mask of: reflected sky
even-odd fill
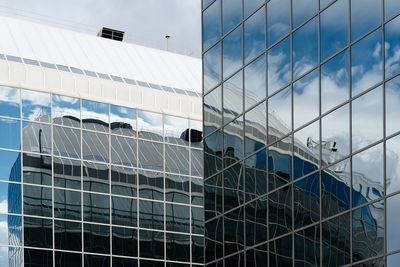
[[[76,127],[80,127],[80,122],[75,120],[59,119],[66,116],[70,116],[75,118],[80,119],[80,99],[58,95],[53,95],[52,104],[52,115],[54,123],[63,125]]]
[[[226,78],[240,68],[242,64],[242,27],[238,27],[223,39],[223,77]]]
[[[20,93],[19,89],[10,87],[0,86],[0,115],[2,116],[6,116],[18,118],[20,117]]]
[[[50,94],[39,92],[27,90],[22,90],[21,94],[22,98],[22,118],[27,120],[36,121],[51,122],[49,121],[50,111],[50,104],[51,100],[50,98]]]
[[[351,40],[353,41],[369,31],[376,26],[382,23],[381,13],[382,1],[380,0],[351,0]],[[365,16],[366,13],[369,16]]]
[[[162,130],[162,114],[144,111],[138,111],[138,125],[139,137],[148,138],[153,139],[154,138],[157,140],[162,140],[163,133]],[[150,135],[145,134],[150,132]]]
[[[203,51],[204,51],[208,48],[214,43],[218,40],[218,38],[220,35],[220,11],[221,5],[220,0],[217,0],[209,7],[203,12]]]
[[[291,79],[291,67],[290,44],[290,37],[287,37],[282,41],[267,52],[268,54],[268,95],[270,95],[274,92],[288,83]]]
[[[318,9],[318,0],[302,0],[300,1],[292,1],[293,13],[293,28],[297,27],[307,19],[311,17]]]
[[[291,0],[272,0],[267,3],[267,35],[268,47],[275,43],[280,39],[286,34],[289,33],[290,27],[290,10]]]
[[[265,72],[266,65],[265,58],[265,54],[263,54],[253,62],[245,68],[244,74],[245,80],[245,110],[257,103],[266,97],[266,70]]]
[[[244,59],[246,63],[260,53],[265,49],[265,8],[261,8],[244,23]]]

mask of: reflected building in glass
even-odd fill
[[[201,109],[201,60],[135,45],[12,19],[0,17],[0,30],[4,35],[0,42],[0,265],[13,267],[26,266],[44,266],[48,267],[75,266],[115,267],[119,266],[168,267],[203,266],[203,155]]]
[[[400,103],[400,2],[396,0],[269,0],[202,0],[203,66],[204,173],[205,221],[205,264],[210,267],[235,266],[400,266],[400,215],[400,118],[398,114]]]

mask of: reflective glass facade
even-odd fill
[[[150,266],[177,267],[203,265],[203,178],[202,123],[198,121],[82,99],[10,87],[0,86],[0,231],[0,266],[46,266],[50,267],[73,266]]]
[[[206,266],[400,266],[400,233],[399,229],[400,185],[400,37],[400,2],[396,0],[214,0],[203,1],[202,21],[203,41],[204,138],[205,256]]]

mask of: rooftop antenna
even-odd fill
[[[168,52],[168,40],[171,36],[167,34],[165,35],[166,41],[166,49]]]

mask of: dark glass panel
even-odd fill
[[[228,166],[235,163],[243,158],[244,151],[243,142],[244,137],[243,116],[241,116],[224,127],[224,166]]]
[[[132,196],[133,197],[137,196],[137,173],[135,169],[128,168],[115,166],[111,166],[111,176],[112,190],[112,194],[128,196]]]
[[[75,189],[81,189],[81,162],[76,160],[58,158],[54,157],[53,163],[54,175],[54,186]]]
[[[139,233],[139,237],[140,245],[139,249],[140,253],[140,257],[150,258],[157,259],[164,259],[164,233],[162,232],[140,230]],[[141,261],[141,265],[142,267],[142,263]]]
[[[346,159],[338,163],[329,167],[321,172],[321,187],[322,209],[322,218],[326,218],[349,209],[350,207],[350,166],[349,159]]]
[[[170,174],[166,174],[165,177],[165,200],[170,202],[181,203],[189,204],[190,200],[189,183],[189,177]]]
[[[348,35],[349,19],[347,15],[348,13],[348,1],[344,0],[340,0],[335,3],[321,13],[320,17],[321,37],[321,61],[326,60],[325,59],[338,51],[348,45]]]
[[[112,230],[112,253],[115,255],[131,256],[136,257],[138,252],[137,253],[138,245],[138,230],[136,229],[127,228],[119,227],[113,227]]]
[[[202,136],[203,138],[205,134],[203,132],[203,121],[191,120],[189,121],[190,125],[190,136],[189,140],[190,144],[191,147],[200,148],[202,149],[203,147]]]
[[[203,51],[207,50],[213,43],[218,40],[221,34],[221,4],[220,0],[217,0],[203,12],[203,28],[202,26],[203,32]],[[212,1],[209,0],[207,4],[208,4]],[[203,2],[203,7],[205,7],[205,5]]]
[[[52,267],[53,265],[53,252],[48,250],[42,250],[24,248],[24,267]],[[22,264],[22,259],[20,263],[19,261],[16,262]],[[16,265],[17,266],[22,266],[20,265]]]
[[[115,267],[137,267],[138,265],[138,261],[139,260],[135,259],[120,257],[113,257],[112,260],[112,266]]]
[[[83,189],[87,191],[106,193],[110,192],[109,191],[109,167],[108,165],[89,162],[83,162]]]
[[[191,168],[191,176],[194,176],[203,177],[204,173],[203,172],[203,166],[204,162],[203,157],[203,150],[197,149],[190,149]]]
[[[245,266],[244,257],[244,253],[239,253],[241,254],[237,254],[224,259],[225,266],[232,266],[243,267]]]
[[[245,185],[246,201],[256,198],[267,193],[267,164],[266,151],[267,150],[263,149],[245,160]]]
[[[246,266],[257,266],[259,267],[264,266],[268,266],[268,246],[269,245],[265,244],[246,251]]]
[[[163,173],[159,172],[145,171],[140,170],[139,173],[139,195],[141,198],[145,198],[159,200],[163,200],[164,198],[163,194],[164,188],[164,177]]]
[[[25,183],[30,183],[44,185],[52,185],[52,170],[51,157],[42,155],[34,154],[29,154],[23,153],[23,178]]]
[[[270,243],[269,244],[269,266],[277,266],[288,267],[292,266],[292,235],[289,235],[276,240],[275,240]]]
[[[269,47],[280,39],[290,31],[291,11],[291,0],[272,0],[267,3],[267,37],[268,47]],[[290,58],[289,63],[290,65]]]
[[[293,78],[297,78],[311,69],[318,63],[318,18],[316,17],[309,21],[303,26],[293,33]],[[303,4],[304,8],[308,8],[309,7]],[[315,2],[317,0],[311,0]],[[299,3],[301,1],[295,1]]]
[[[382,9],[381,11],[382,4],[382,0],[351,0],[351,40],[353,41],[360,37],[369,31],[376,26],[380,25],[382,21]],[[369,16],[364,16],[367,12]]]
[[[110,258],[109,256],[91,255],[85,254],[84,257],[84,266],[87,267],[94,267],[92,266],[101,267],[109,267],[110,265]]]
[[[352,224],[352,250],[353,262],[362,260],[382,254],[384,251],[384,212],[384,201],[382,200],[353,211]]]
[[[51,188],[35,186],[24,185],[23,189],[24,201],[24,214],[27,215],[43,216],[50,217],[52,216],[52,190]]]
[[[163,130],[162,114],[144,111],[138,111],[138,129],[139,137],[141,138],[159,141],[163,140]]]
[[[114,224],[128,226],[137,226],[137,200],[132,198],[124,198],[112,196],[112,223]]]
[[[250,203],[245,206],[245,226],[246,246],[253,246],[262,242],[267,241],[267,234],[268,230],[267,219],[267,210],[268,206],[266,197],[262,197]]]
[[[167,202],[166,207],[166,230],[168,231],[181,232],[189,233],[190,231],[190,207],[181,205],[169,204]]]
[[[57,156],[61,156],[66,157],[75,158],[79,159],[81,156],[81,133],[79,129],[75,129],[62,127],[53,126],[53,154]]]
[[[224,211],[232,209],[238,206],[244,202],[244,196],[243,173],[243,167],[244,169],[243,163],[239,163],[227,169],[223,172],[224,178]]]
[[[101,223],[110,223],[110,203],[109,196],[105,195],[96,194],[90,193],[84,193],[83,204],[84,218],[83,216],[84,221],[96,222]]]
[[[21,154],[20,152],[16,152],[0,150],[0,180],[19,182],[21,181]]]
[[[345,50],[328,61],[321,66],[321,110],[322,114],[334,107],[344,102],[349,99],[349,54],[348,50]]]
[[[150,201],[140,200],[139,203],[139,226],[145,228],[150,228],[154,229],[163,230],[164,228],[164,204],[161,202]]]
[[[205,261],[206,263],[221,258],[223,254],[223,243],[224,245],[223,237],[223,233],[222,229],[223,225],[223,217],[219,217],[215,219],[206,223],[205,226]]]
[[[189,175],[189,148],[185,147],[170,145],[166,144],[165,147],[165,170],[166,172],[170,172],[178,174]]]
[[[51,101],[51,95],[47,93],[33,91],[27,90],[21,90],[22,102],[22,118],[27,120],[34,121],[46,122],[50,122],[50,113],[51,109],[50,105]]]
[[[225,34],[241,21],[242,15],[242,1],[240,0],[222,0],[222,20],[223,34]]]
[[[17,120],[5,119],[1,118],[0,121],[0,129],[2,129],[0,132],[0,147],[2,148],[13,149],[17,149],[17,150],[21,149],[21,122]]]
[[[114,105],[110,105],[110,123],[111,133],[123,135],[127,136],[136,137],[137,122],[136,115],[136,109],[119,106]]]
[[[67,219],[77,220],[81,220],[81,192],[66,190],[58,189],[54,189],[54,217],[58,218]]]
[[[208,92],[218,84],[221,80],[222,71],[221,66],[221,42],[217,44],[208,51],[203,55],[203,75],[204,91],[204,95]]]
[[[106,134],[98,133],[96,132],[82,131],[82,158],[86,160],[90,160],[104,162],[109,162],[109,136]]]
[[[272,193],[268,197],[268,207],[269,235],[269,239],[288,233],[292,230],[292,186],[290,185]]]
[[[54,229],[55,249],[59,249],[77,251],[81,251],[82,249],[81,242],[82,244],[82,226],[81,222],[74,222],[55,220],[54,223]]]
[[[323,223],[322,226],[322,254],[323,252],[322,259],[323,266],[341,266],[350,263],[350,214],[346,213]]]
[[[242,66],[242,27],[237,27],[236,29],[229,33],[230,34],[223,39],[223,77],[226,78],[232,74],[238,69]],[[233,0],[236,1],[238,0]]]
[[[30,217],[25,216],[24,219],[24,245],[27,246],[45,248],[52,248],[53,246],[52,231],[53,223],[51,219],[46,219]]]
[[[178,234],[166,233],[166,259],[169,260],[175,261],[190,262],[190,235],[184,235]]]
[[[266,128],[267,122],[267,111],[266,102],[263,102],[245,114],[245,154],[248,155],[256,151],[265,146],[267,139],[267,132]]]
[[[192,177],[191,178],[191,201],[192,205],[199,205],[203,206],[204,205],[203,200],[204,200],[203,189],[203,179]]]
[[[265,50],[265,35],[266,27],[265,18],[266,20],[265,12],[265,8],[261,8],[254,14],[244,22],[244,55],[245,63],[249,62],[252,59],[264,50]]]
[[[71,267],[69,266],[77,267],[81,267],[82,265],[82,254],[74,253],[60,252],[56,251],[55,254],[55,265],[58,267]]]
[[[268,148],[268,190],[270,191],[283,185],[287,183],[292,180],[292,149],[291,138],[286,138],[280,141],[279,141],[272,146]]]
[[[82,119],[82,128],[85,129],[100,131],[104,132],[108,132],[109,126],[109,105],[104,103],[86,100],[82,99],[82,107],[81,111]]]
[[[221,86],[218,87],[208,94],[204,96],[203,109],[204,107],[204,136],[205,136],[219,128],[222,124],[222,93]]]
[[[75,98],[59,95],[52,94],[52,113],[53,123],[55,124],[74,127],[80,127],[80,98]]]
[[[228,255],[234,253],[243,249],[244,245],[244,208],[242,207],[224,215],[224,255]]]
[[[246,66],[244,70],[244,74],[245,84],[244,83],[245,91],[245,110],[246,110],[262,100],[266,97],[266,90],[267,92],[266,83],[266,57],[264,53],[261,56],[247,66]]]
[[[139,162],[138,167],[143,168],[155,170],[163,170],[163,144],[159,143],[145,141],[139,140],[139,149],[138,147],[139,152],[138,159],[139,157]]]
[[[221,214],[222,212],[222,197],[223,199],[222,190],[222,174],[217,174],[217,175],[210,178],[204,181],[204,204],[205,216],[205,220],[208,220]]]
[[[192,233],[196,234],[200,234],[203,235],[204,233],[204,209],[202,208],[197,207],[193,207],[191,208],[192,228]]]
[[[197,263],[204,263],[204,238],[202,235],[201,237],[197,236],[191,236],[192,240],[192,262]]]
[[[351,71],[352,85],[352,95],[354,96],[376,84],[382,81],[382,30],[378,29],[361,40],[353,45],[351,48],[351,65],[352,73]],[[370,2],[371,0],[365,1]]]
[[[164,267],[164,261],[156,261],[144,260],[140,260],[140,267]]]
[[[204,141],[204,177],[208,177],[214,174],[218,171],[222,169],[222,133],[218,131],[207,137]]]
[[[233,76],[223,84],[223,123],[225,124],[239,115],[243,113],[243,75],[241,70]]]
[[[2,86],[0,86],[1,95],[0,96],[0,115],[2,116],[6,116],[11,117],[20,118],[20,90],[17,88]]]
[[[137,143],[136,139],[117,136],[112,135],[111,138],[111,163],[125,166],[130,167],[136,167],[137,163]]]
[[[87,252],[98,253],[109,254],[110,252],[110,227],[108,226],[93,224],[89,224],[85,223],[84,226],[84,251]]]
[[[320,266],[320,257],[321,259],[320,252],[320,226],[316,225],[300,231],[296,232],[294,236],[295,252],[295,265],[298,266],[306,265],[307,266]]]

